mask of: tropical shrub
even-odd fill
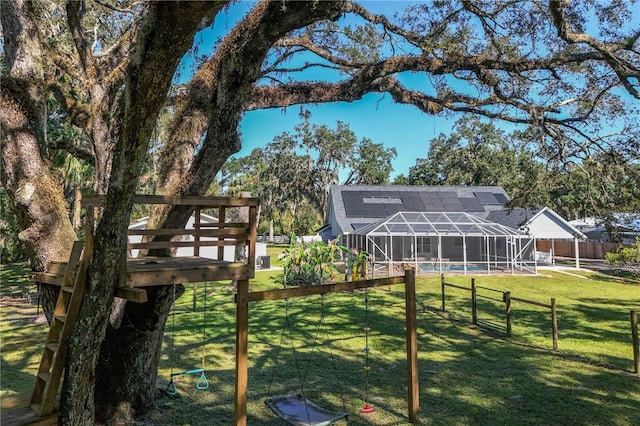
[[[320,285],[332,281],[337,281],[342,274],[337,265],[338,262],[346,262],[345,280],[349,276],[353,281],[367,275],[367,266],[362,262],[367,262],[369,256],[364,252],[351,251],[346,247],[333,242],[326,243],[318,241],[305,244],[296,242],[295,235],[292,235],[290,244],[279,257],[283,262],[284,269],[283,282],[284,286],[305,286]]]
[[[640,237],[636,238],[636,242],[635,246],[629,247],[620,247],[617,251],[608,253],[605,255],[608,264],[618,267],[635,275],[640,276]]]

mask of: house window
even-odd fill
[[[417,240],[416,253],[417,257],[428,256],[426,257],[430,256],[431,252],[431,239],[429,238],[417,238]]]
[[[463,245],[463,237],[454,237],[454,247],[462,247]]]

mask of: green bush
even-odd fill
[[[364,252],[352,252],[347,247],[331,242],[327,244],[321,241],[304,244],[295,242],[296,238],[292,235],[290,244],[279,257],[283,262],[284,269],[283,282],[284,286],[306,286],[319,285],[331,281],[336,281],[342,274],[336,265],[337,261],[344,261],[346,265],[345,273],[349,275],[352,281],[366,276],[369,255]]]
[[[640,238],[636,238],[636,244],[632,247],[619,247],[616,252],[611,252],[606,254],[606,261],[610,264],[640,277]]]

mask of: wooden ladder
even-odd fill
[[[92,244],[88,239],[86,245],[81,241],[74,242],[52,318],[33,392],[31,396],[30,407],[40,416],[45,416],[53,413],[57,393],[61,382],[67,355],[68,340],[77,316],[84,292],[86,271],[92,254]]]

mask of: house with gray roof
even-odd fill
[[[402,268],[410,263],[418,272],[477,271],[489,273],[500,271],[536,272],[537,264],[535,245],[535,238],[583,238],[582,234],[549,208],[534,210],[506,208],[510,198],[503,188],[498,186],[380,186],[358,185],[348,186],[334,185],[330,187],[328,208],[324,226],[318,231],[325,241],[341,237],[341,242],[350,248],[367,251],[378,266],[386,268],[391,273],[394,268]]]

